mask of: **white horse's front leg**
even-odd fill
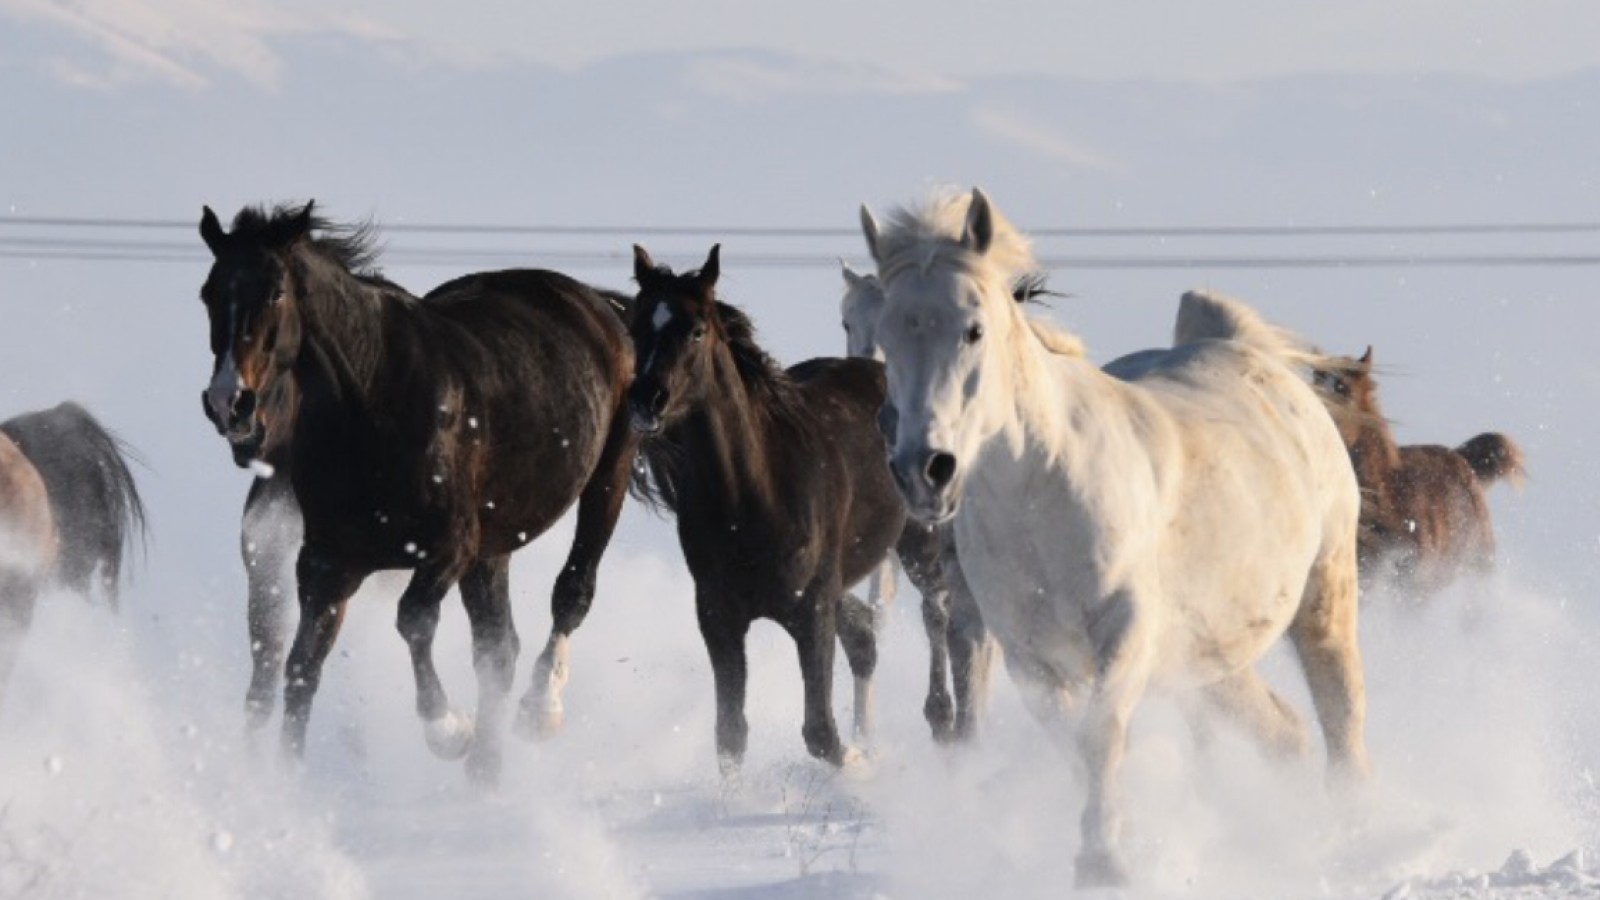
[[[1078,742],[1087,772],[1088,796],[1082,819],[1082,845],[1077,859],[1076,884],[1081,887],[1116,886],[1128,884],[1128,873],[1118,848],[1121,819],[1116,779],[1125,755],[1129,720],[1146,686],[1149,673],[1149,640],[1131,594],[1119,591],[1089,611],[1089,634],[1100,667],[1086,707]]]

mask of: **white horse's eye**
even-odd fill
[[[983,338],[984,331],[981,323],[973,323],[967,330],[964,336],[967,344],[974,344]]]

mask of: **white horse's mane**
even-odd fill
[[[943,261],[984,280],[993,279],[1006,295],[1017,278],[1040,269],[1029,240],[990,204],[993,235],[986,253],[975,254],[961,243],[973,194],[948,186],[933,189],[917,201],[892,208],[878,230],[874,247],[883,279],[888,280],[897,272],[911,267],[924,271]],[[1079,337],[1052,323],[1018,311],[1045,348],[1058,355],[1085,356],[1087,350]]]
[[[1342,358],[1324,352],[1292,331],[1269,323],[1253,308],[1230,296],[1206,290],[1189,290],[1182,295],[1174,331],[1173,345],[1178,346],[1207,339],[1232,340],[1249,345],[1270,355],[1306,376],[1314,370],[1337,368]]]

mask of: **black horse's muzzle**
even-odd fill
[[[210,390],[202,391],[202,406],[205,416],[229,443],[236,466],[245,467],[258,456],[265,439],[265,426],[258,415],[257,393],[247,389],[238,392],[231,402],[225,419],[219,415],[212,402]]]
[[[647,436],[658,434],[663,429],[663,416],[670,398],[668,391],[660,385],[646,385],[636,381],[633,387],[629,392],[628,403],[630,414],[630,427],[637,433]]]

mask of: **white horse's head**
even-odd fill
[[[885,299],[876,275],[858,273],[846,263],[841,265],[846,288],[841,301],[841,319],[846,335],[848,356],[883,360],[883,355],[876,341],[876,325]]]
[[[862,208],[862,227],[878,267],[884,302],[875,332],[886,361],[888,398],[883,419],[890,446],[890,468],[913,516],[926,521],[942,521],[954,515],[964,478],[986,442],[1012,420],[1019,341],[1031,326],[1013,299],[1013,286],[1021,275],[1038,269],[1026,239],[996,212],[979,189],[969,194],[940,193],[915,209],[896,209],[881,228],[868,209]]]

